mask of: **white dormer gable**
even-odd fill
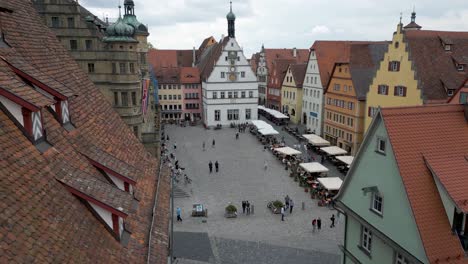
[[[89,204],[104,222],[108,228],[112,230],[118,238],[121,238],[124,228],[124,222],[122,217],[115,214],[92,202],[88,202]]]

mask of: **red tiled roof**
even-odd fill
[[[180,68],[180,79],[181,83],[193,84],[194,83],[200,83],[200,74],[198,68],[194,67],[184,67]]]
[[[5,112],[0,109],[0,192],[2,196],[0,203],[0,220],[3,224],[0,229],[2,260],[11,263],[39,262],[113,263],[146,263],[148,254],[150,263],[167,263],[169,186],[168,178],[159,178],[157,169],[159,162],[149,154],[96,87],[46,26],[33,8],[29,0],[1,0],[1,7],[11,9],[12,13],[0,11],[0,28],[11,48],[0,48],[0,55],[10,60],[17,59],[25,64],[18,65],[34,78],[58,90],[63,83],[76,97],[69,98],[70,114],[75,130],[67,132],[46,108],[41,109],[48,142],[52,145],[43,155],[22,133]],[[79,136],[85,138],[107,154],[140,171],[135,190],[139,199],[136,211],[131,204],[136,200],[114,186],[77,151],[73,145]],[[112,207],[121,207],[128,215],[125,220],[125,226],[131,233],[126,246],[122,245],[86,205],[83,201],[71,194],[64,184],[82,192]],[[153,210],[158,179],[160,184],[155,220],[152,224]],[[12,89],[21,89],[25,84],[16,80],[10,83]],[[11,68],[0,67],[0,74],[11,75]],[[150,231],[153,237],[149,242]],[[31,97],[24,100],[35,100]],[[152,250],[149,255],[149,244]]]
[[[286,74],[289,65],[295,62],[294,60],[287,60],[279,59],[273,61],[271,70],[269,72],[270,77],[268,81],[268,88],[281,88],[283,80]]]
[[[307,63],[304,63],[300,64],[292,64],[290,65],[291,69],[291,72],[295,81],[297,87],[302,87],[305,76],[306,71],[307,67]]]
[[[433,173],[440,181],[443,186],[458,208],[460,208],[463,212],[468,213],[468,193],[466,189],[468,185],[468,164],[468,150],[466,156],[458,155],[425,155],[426,164]]]
[[[226,37],[219,43],[218,43],[208,46],[203,52],[200,56],[199,62],[197,66],[198,67],[200,72],[200,76],[202,80],[206,80],[210,75],[214,68],[214,66],[217,60],[218,60],[222,53],[223,47],[228,44],[229,38],[230,37]]]
[[[455,95],[451,97],[448,101],[448,103],[453,104],[459,104],[460,102],[460,95],[462,92],[467,93],[468,93],[468,78],[465,83],[461,86],[455,94]]]
[[[410,59],[414,63],[414,67],[416,71],[416,77],[419,81],[419,87],[422,91],[423,99],[427,102],[433,100],[448,100],[447,89],[451,89],[456,90],[463,84],[468,77],[468,69],[461,72],[457,70],[456,64],[466,60],[468,57],[468,32],[428,31],[430,30],[411,30],[409,31],[404,31],[405,40],[408,44]],[[443,42],[451,44],[451,51],[448,52],[444,50]]]
[[[429,157],[429,164],[437,169],[443,168],[445,159],[438,159],[445,156],[458,157],[457,160],[468,155],[468,126],[464,114],[464,107],[460,105],[438,105],[434,106],[392,108],[383,108],[381,113],[384,121],[400,172],[428,259],[432,263],[468,263],[458,237],[452,233],[450,224],[440,197],[435,183],[431,172],[425,164],[424,157]],[[462,171],[445,174],[445,167],[441,172],[445,182],[449,182],[451,186],[458,183],[465,185],[461,186],[466,190],[466,175]]]
[[[159,84],[179,84],[180,82],[180,68],[161,68],[155,71],[155,76],[158,81]]]
[[[352,44],[369,43],[364,41],[315,41],[310,49],[315,51],[320,73],[321,83],[322,81],[322,87],[327,87],[327,85],[331,76],[333,68],[336,62],[349,62],[350,46]]]
[[[193,50],[168,50],[150,49],[148,52],[148,60],[155,70],[165,68],[191,67],[193,59]]]

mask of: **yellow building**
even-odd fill
[[[281,103],[283,113],[288,114],[292,123],[296,124],[300,124],[301,120],[302,104],[302,95],[303,91],[302,87],[305,76],[305,73],[307,68],[307,64],[290,64],[288,67],[285,77],[284,77],[281,89],[282,92]]]
[[[330,143],[346,150],[352,155],[356,154],[363,139],[364,133],[364,119],[366,111],[365,104],[367,90],[378,65],[386,50],[388,42],[369,42],[349,45],[348,57],[345,62],[339,62],[335,63],[329,83],[325,93],[324,130],[324,136]]]
[[[416,14],[412,12],[411,23],[404,27],[400,22],[386,53],[372,82],[367,95],[367,112],[365,120],[365,127],[368,128],[378,107],[393,107],[417,105],[446,102],[463,83],[468,77],[466,57],[468,57],[468,32],[455,32],[422,30],[415,22]]]

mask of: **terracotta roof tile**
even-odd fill
[[[180,69],[180,82],[185,84],[186,82],[187,84],[194,83],[200,83],[200,74],[198,68],[194,67],[183,67],[181,68]]]
[[[16,58],[31,76],[57,90],[63,84],[78,96],[69,98],[69,104],[71,119],[76,129],[70,132],[64,129],[48,110],[42,109],[47,139],[52,146],[43,155],[38,151],[4,112],[0,110],[0,192],[0,220],[2,224],[0,230],[2,257],[6,262],[24,262],[130,263],[146,263],[148,254],[150,263],[167,263],[169,196],[169,177],[158,175],[158,161],[150,155],[96,87],[46,26],[31,5],[31,0],[1,0],[1,6],[12,9],[12,13],[0,11],[0,25],[6,41],[12,48],[0,48],[0,55],[10,60]],[[84,137],[105,154],[121,161],[127,166],[136,168],[140,173],[135,190],[139,196],[138,207],[133,212],[130,208],[129,195],[116,188],[73,147],[74,139]],[[115,207],[119,206],[129,213],[124,224],[131,227],[131,234],[126,247],[117,241],[87,206],[74,196],[61,181]],[[23,89],[24,83],[9,75],[11,71],[0,60],[0,78],[10,85],[9,89]],[[154,204],[158,180],[160,185],[158,203]],[[25,100],[35,101],[35,97],[28,94]],[[153,205],[157,214],[153,215]],[[150,231],[153,237],[149,242]]]
[[[179,84],[180,82],[180,68],[162,68],[155,70],[155,76],[158,81],[159,84]]]
[[[303,63],[301,64],[292,64],[290,65],[291,69],[291,72],[296,83],[297,88],[298,87],[302,87],[304,81],[305,75],[307,68],[307,63]]]
[[[451,187],[456,182],[464,185],[459,187],[466,188],[466,179],[462,179],[461,174],[445,174],[444,159],[437,158],[447,156],[463,158],[468,154],[468,126],[464,114],[464,107],[460,105],[438,105],[434,106],[392,108],[382,108],[383,120],[388,132],[389,138],[410,203],[428,259],[432,263],[468,263],[468,259],[464,258],[464,252],[457,236],[452,233],[450,224],[440,197],[436,186],[431,172],[425,164],[424,157],[430,157],[429,163],[441,170],[444,181],[449,182]],[[458,194],[458,189],[454,192]]]
[[[450,89],[456,90],[463,84],[468,77],[468,70],[458,71],[456,64],[453,58],[466,58],[468,55],[468,32],[428,31],[430,30],[412,30],[404,32],[405,40],[408,44],[410,57],[414,64],[415,69],[417,73],[416,77],[419,81],[419,85],[422,90],[422,96],[425,101],[438,100],[447,100],[447,90]],[[445,51],[444,46],[444,40],[450,42],[451,48],[450,52]]]
[[[224,37],[224,39],[219,43],[217,43],[207,47],[200,56],[200,58],[197,65],[200,71],[200,76],[202,80],[206,80],[210,75],[213,70],[215,64],[221,55],[224,47],[228,43],[229,39],[229,37]]]
[[[150,49],[148,52],[148,60],[155,70],[158,70],[164,68],[192,67],[193,58],[193,50],[168,50]]]

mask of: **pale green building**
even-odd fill
[[[377,263],[381,264],[436,263],[467,263],[468,239],[464,232],[468,229],[467,217],[468,179],[468,109],[466,105],[440,105],[436,106],[392,108],[380,110],[369,129],[339,193],[336,198],[337,208],[346,215],[345,238],[342,247],[342,263]]]

